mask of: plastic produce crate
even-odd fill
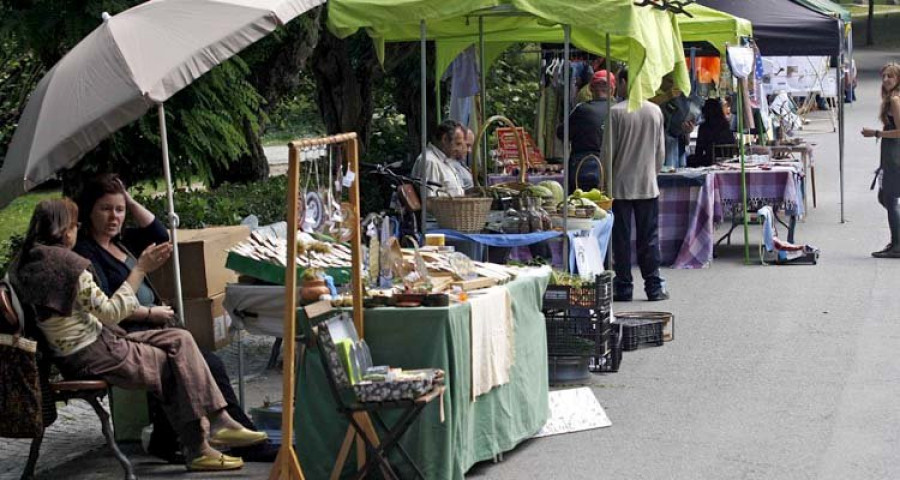
[[[660,320],[635,318],[617,318],[617,322],[613,325],[614,329],[618,326],[618,333],[621,339],[621,346],[623,351],[631,351],[645,345],[660,346],[664,345],[663,334],[663,328],[664,322]]]

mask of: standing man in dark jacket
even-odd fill
[[[602,159],[602,151],[603,131],[607,116],[609,105],[607,94],[615,92],[616,84],[615,76],[606,70],[600,70],[594,74],[590,83],[593,100],[578,104],[571,113],[569,119],[569,139],[572,143],[569,164],[569,183],[568,188],[571,193],[577,187],[586,191],[596,187],[603,190],[604,186],[600,185],[599,164],[588,159],[579,171],[578,166],[584,158],[592,154],[598,159]],[[563,125],[558,125],[557,130],[557,138],[563,138]]]

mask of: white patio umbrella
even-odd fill
[[[87,153],[115,131],[137,119],[154,106],[158,109],[161,134],[162,154],[168,201],[168,217],[172,243],[176,242],[177,218],[174,211],[163,102],[212,68],[297,16],[325,2],[325,0],[152,0],[113,16],[103,14],[103,23],[73,48],[43,77],[29,99],[9,147],[0,176],[0,209],[16,197],[47,180],[60,170],[73,166]],[[178,252],[174,249],[176,305],[180,317],[183,313]]]

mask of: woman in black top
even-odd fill
[[[882,67],[881,71],[882,83],[881,94],[882,100],[878,119],[882,122],[883,130],[863,128],[861,133],[865,137],[875,137],[877,141],[881,141],[879,174],[881,181],[878,197],[879,202],[887,211],[891,240],[883,249],[871,253],[875,258],[900,258],[900,130],[896,127],[900,119],[900,64],[891,62]]]
[[[116,290],[129,275],[137,256],[150,245],[169,241],[168,231],[153,214],[130,196],[116,174],[103,174],[87,182],[78,198],[81,229],[74,251],[91,261],[96,282],[107,295]],[[121,327],[130,332],[167,327],[175,324],[175,311],[169,306],[163,305],[156,291],[149,280],[145,279],[135,292],[141,305],[132,315],[120,323]],[[175,432],[152,397],[149,402],[151,420],[154,427],[148,450],[154,455],[172,462],[179,462],[180,448]],[[226,411],[237,421],[252,431],[255,427],[239,404],[222,360],[212,352],[200,350],[227,404]],[[268,442],[237,451],[246,461],[273,461],[277,451]],[[126,212],[131,214],[136,227],[123,228]]]
[[[718,99],[711,98],[706,100],[702,110],[704,121],[700,125],[694,154],[688,160],[688,167],[699,167],[712,165],[715,160],[714,145],[731,145],[735,143],[734,135],[731,130],[729,120],[725,117],[724,106]]]

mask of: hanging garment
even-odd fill
[[[450,118],[457,120],[464,125],[468,125],[472,113],[473,103],[472,97],[478,94],[480,90],[479,83],[479,73],[476,54],[474,46],[470,46],[458,55],[450,65],[444,75],[444,79],[451,78]]]

